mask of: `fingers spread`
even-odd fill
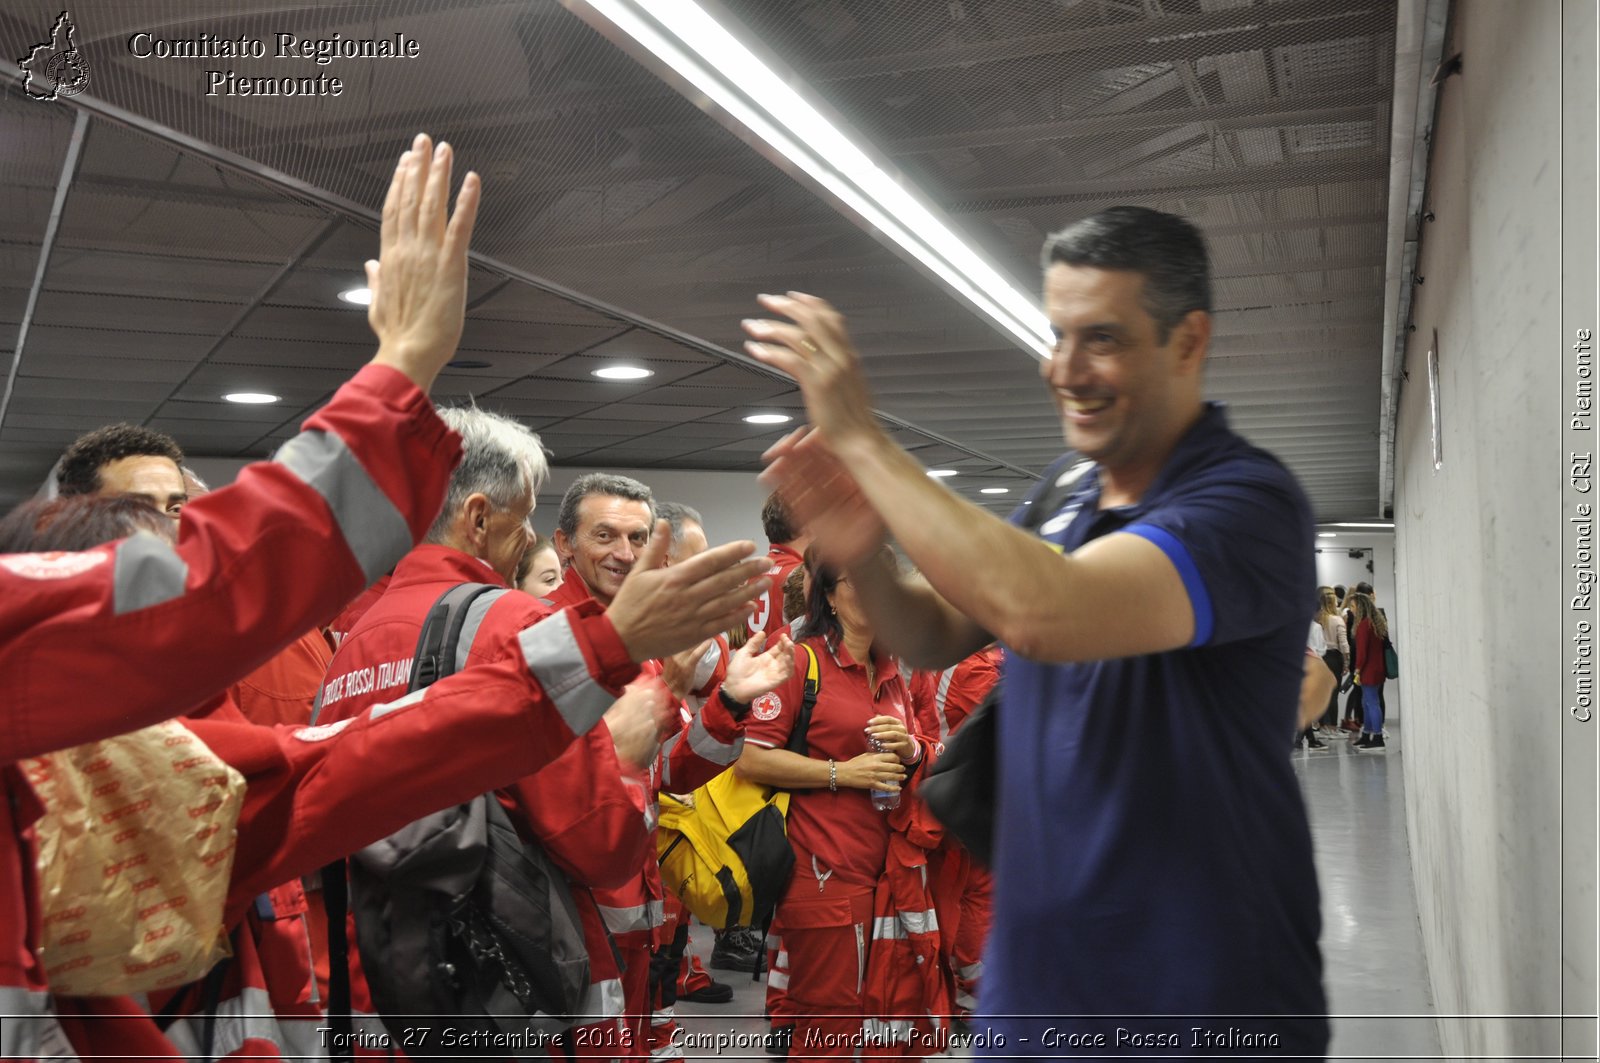
[[[748,557],[754,550],[754,543],[746,540],[727,543],[701,552],[675,566],[675,573],[687,584],[692,585],[732,567],[738,559]],[[662,552],[664,557],[665,541],[671,533],[660,529],[670,527],[663,521],[658,523],[656,534],[646,549],[646,554],[655,544],[656,535],[663,539]],[[757,559],[759,566],[767,566],[766,558]],[[741,567],[750,565],[749,561],[741,563]],[[641,555],[640,562],[644,560],[645,555]]]

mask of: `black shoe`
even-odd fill
[[[1364,734],[1352,746],[1356,749],[1366,749],[1371,747],[1372,743],[1372,735]]]
[[[1386,744],[1385,740],[1381,734],[1372,736],[1372,740],[1365,747],[1368,752],[1382,753],[1386,752]]]
[[[763,1044],[765,1054],[770,1057],[780,1059],[787,1058],[790,1052],[793,1030],[793,1025],[773,1026],[764,1037]]]
[[[764,960],[764,941],[760,931],[750,927],[734,927],[718,934],[710,957],[709,966],[715,969],[752,973],[758,971]]]
[[[1324,749],[1328,746],[1313,734],[1306,736],[1306,743],[1309,749]]]
[[[678,999],[684,1001],[705,1004],[720,1004],[730,1002],[733,998],[734,992],[731,985],[711,980],[708,984],[693,992],[679,995]]]

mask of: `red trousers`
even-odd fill
[[[827,893],[813,894],[809,884],[801,883],[780,906],[783,945],[789,960],[789,980],[784,1009],[792,1017],[794,1029],[788,1058],[791,1063],[866,1055],[863,992],[873,914],[873,889],[864,887],[834,887],[830,881]],[[890,1055],[910,1054],[903,1045],[888,1049]],[[881,1047],[870,1052],[875,1058],[887,1054]]]

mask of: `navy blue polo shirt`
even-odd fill
[[[1328,1041],[1321,976],[1319,903],[1306,810],[1290,762],[1308,619],[1315,606],[1314,521],[1308,502],[1294,478],[1277,460],[1230,431],[1222,407],[1210,403],[1137,504],[1101,510],[1097,469],[1084,466],[1066,503],[1038,523],[1037,534],[1069,553],[1093,539],[1118,532],[1143,536],[1161,549],[1180,573],[1196,619],[1192,645],[1162,654],[1081,664],[1038,664],[1007,652],[998,722],[999,773],[994,919],[982,982],[981,1013],[1006,1043],[987,1047],[993,1055],[1153,1054],[1158,1056],[1322,1053]],[[1068,468],[1063,459],[1033,492],[1035,505]]]

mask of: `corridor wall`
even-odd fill
[[[1423,230],[1413,313],[1397,427],[1395,520],[1397,599],[1409,640],[1400,682],[1407,708],[1404,732],[1407,814],[1423,939],[1437,1013],[1480,1018],[1440,1018],[1441,1043],[1446,1058],[1497,1058],[1558,1052],[1557,1022],[1504,1017],[1557,1012],[1563,983],[1561,870],[1562,588],[1559,571],[1563,334],[1557,312],[1562,288],[1561,151],[1594,152],[1594,142],[1563,144],[1561,67],[1565,61],[1595,65],[1594,5],[1458,0],[1444,55],[1463,54],[1464,72],[1443,82],[1434,130],[1427,205],[1436,219]],[[1437,330],[1443,466],[1434,469],[1426,363]],[[1586,904],[1593,945],[1593,885],[1587,898],[1564,898],[1569,924]],[[1593,952],[1587,973],[1568,967],[1564,977],[1587,982],[1592,1010]]]

